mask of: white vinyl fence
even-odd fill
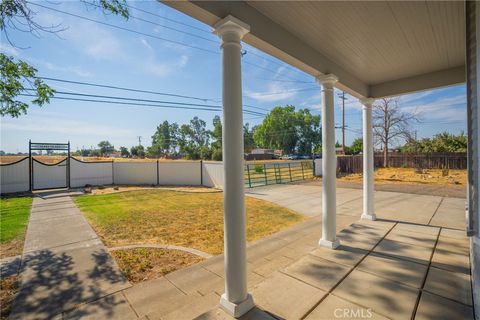
[[[204,161],[202,166],[203,186],[215,188],[219,188],[219,189],[223,188],[223,178],[224,174],[223,169],[223,162],[208,161]]]
[[[109,185],[113,184],[124,185],[179,185],[204,186],[223,189],[223,162],[207,161],[191,161],[175,160],[171,161],[131,162],[98,161],[88,162],[81,161],[72,157],[70,161],[70,171],[68,172],[67,159],[55,164],[45,164],[33,159],[32,181],[34,190],[41,189],[67,187],[69,183],[74,188],[89,185]],[[0,192],[3,194],[19,192],[25,192],[30,190],[30,159],[26,158],[16,162],[0,166]],[[321,158],[314,161],[316,175],[321,177]]]
[[[135,185],[153,185],[157,184],[157,162],[113,162],[113,183],[126,185],[130,184]]]
[[[11,193],[28,191],[30,183],[29,166],[29,159],[28,157],[14,163],[8,164],[0,165],[0,193],[3,194]]]
[[[322,176],[322,159],[315,159],[314,162],[314,172],[315,176]]]
[[[71,187],[82,187],[86,185],[108,185],[113,184],[113,161],[103,162],[86,162],[71,158],[70,169]]]
[[[175,161],[159,161],[158,163],[159,179],[158,184],[163,185],[192,185],[197,186],[202,185],[202,161],[187,161],[177,160]]]

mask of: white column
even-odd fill
[[[246,216],[244,198],[244,169],[243,134],[242,94],[241,73],[241,47],[240,42],[243,36],[249,32],[249,26],[230,15],[215,24],[214,31],[222,40],[221,48],[223,53],[223,138],[224,192],[224,252],[225,274],[225,291],[220,300],[220,307],[234,317],[238,317],[249,311],[254,305],[252,297],[247,291],[246,252]]]
[[[376,220],[376,217],[374,209],[374,153],[373,136],[372,113],[372,107],[375,100],[372,98],[359,99],[363,106],[363,211],[361,219]]]
[[[322,105],[322,181],[323,185],[322,204],[323,215],[322,228],[322,237],[318,244],[321,246],[334,249],[339,246],[339,242],[336,236],[336,171],[337,163],[336,159],[335,140],[334,100],[334,86],[338,79],[335,75],[329,74],[317,77],[317,81],[323,86]]]

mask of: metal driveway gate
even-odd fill
[[[44,189],[66,188],[70,188],[70,143],[32,143],[30,140],[29,145],[30,175],[30,191]],[[51,164],[41,162],[38,160],[33,158],[32,153],[33,150],[38,151],[44,150],[49,151],[67,151],[67,157],[59,162]]]
[[[244,177],[245,179],[245,186],[250,188],[258,186],[262,186],[274,184],[280,184],[292,182],[309,179],[314,177],[314,163],[311,159],[306,161],[278,162],[266,162],[250,163],[245,165]]]

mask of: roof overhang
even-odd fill
[[[463,52],[465,43],[463,2],[436,4],[434,8],[413,7],[419,5],[412,1],[411,5],[392,9],[390,4],[375,2],[288,2],[202,1],[162,1],[167,5],[211,26],[229,14],[250,25],[250,32],[244,37],[243,41],[313,76],[324,74],[334,74],[340,79],[336,86],[354,96],[379,98],[458,84],[465,82],[465,72]],[[323,16],[348,22],[354,16],[345,16],[345,9],[352,9],[352,14],[361,13],[363,18],[356,22],[358,29],[370,30],[379,41],[363,46],[358,40],[359,36],[347,34],[348,29],[344,29],[346,42],[349,36],[358,41],[349,50],[342,50],[342,36],[330,43],[327,37],[321,42],[317,41],[314,32],[318,32],[318,20]],[[368,53],[389,53],[404,50],[404,59],[393,58],[383,63]],[[297,26],[288,21],[289,11],[295,8],[302,17],[302,23]],[[395,16],[396,27],[403,30],[385,28],[385,24],[390,22],[377,18],[383,14]],[[331,29],[328,25],[322,27],[325,33],[334,32],[338,35],[343,36],[341,28]],[[435,42],[429,43],[417,39],[418,44],[411,43],[421,36],[435,38]],[[320,17],[314,14],[306,15],[307,9],[317,13]],[[413,29],[410,25],[415,22],[415,17],[419,22]],[[417,16],[412,18],[411,10],[415,11]],[[395,40],[396,47],[390,47]],[[395,39],[398,34],[404,34]]]

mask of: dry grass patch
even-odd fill
[[[380,168],[375,171],[375,183],[384,184],[417,184],[440,185],[444,186],[453,185],[466,185],[467,181],[467,170],[456,170],[452,169],[443,171],[442,169],[427,169],[420,172],[412,168]],[[340,178],[339,181],[362,183],[363,179],[361,174],[350,174]]]
[[[12,303],[15,296],[18,290],[18,276],[10,276],[0,280],[0,319],[7,319],[11,311]]]
[[[137,248],[135,249],[120,250],[112,251],[111,253],[128,280],[134,283],[154,279],[174,271],[197,263],[205,259],[189,253],[177,250],[172,250],[148,248]]]
[[[223,193],[189,193],[158,189],[152,190],[136,191],[102,195],[88,195],[75,198],[76,203],[84,213],[90,223],[108,247],[132,244],[142,244],[146,243],[179,245],[192,248],[213,254],[220,254],[223,250]],[[305,219],[306,218],[290,210],[266,201],[246,197],[247,217],[247,240],[251,241],[259,239]]]

